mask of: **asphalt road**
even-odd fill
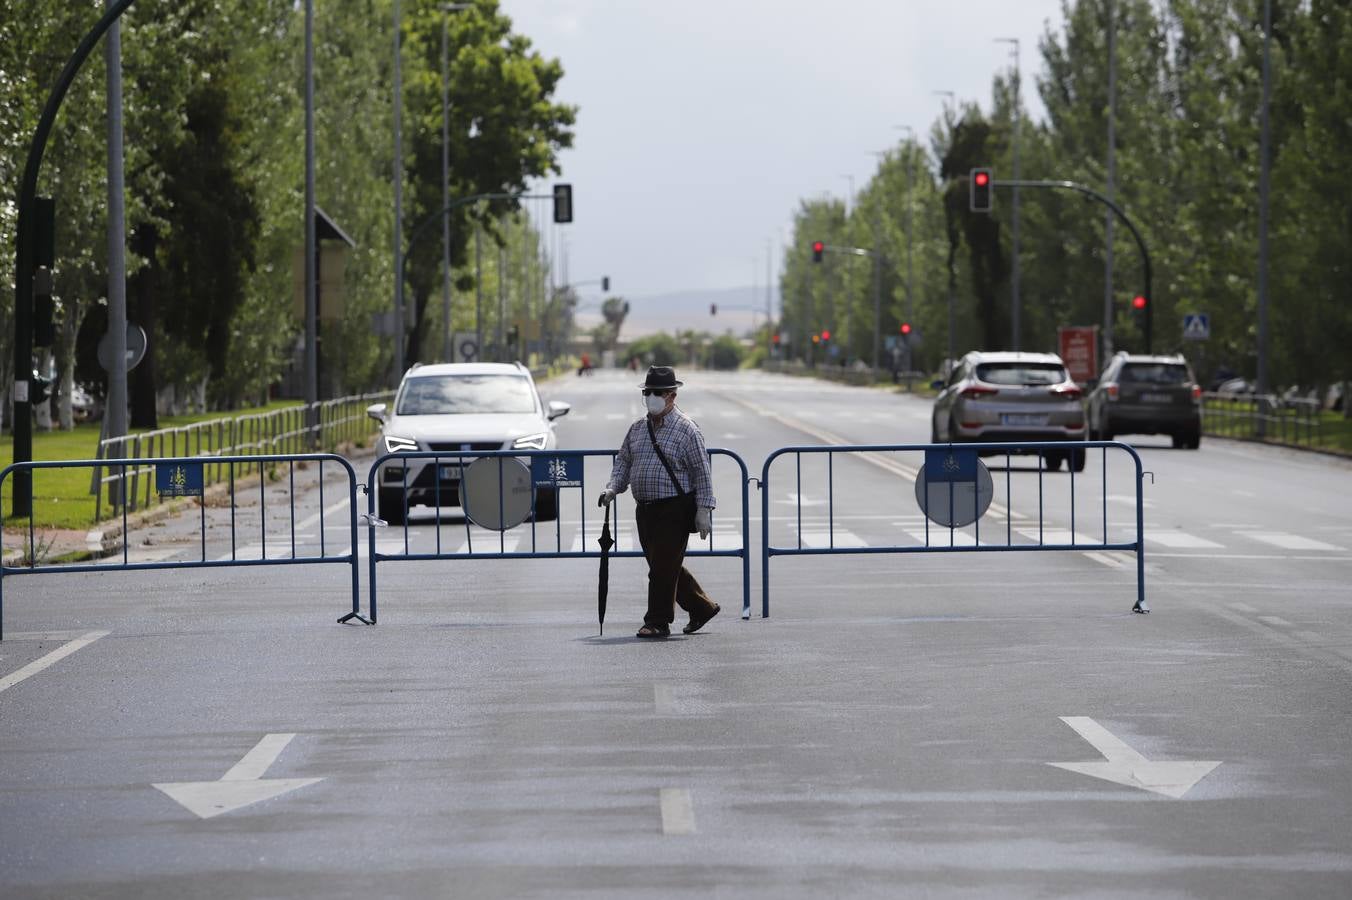
[[[633,639],[645,601],[641,560],[613,560],[606,635],[595,631],[595,559],[459,559],[379,563],[379,626],[335,626],[351,605],[351,568],[343,564],[36,575],[4,579],[6,638],[0,649],[0,888],[2,896],[541,896],[1345,897],[1352,893],[1352,693],[1352,510],[1352,465],[1330,458],[1212,440],[1189,452],[1143,438],[1146,592],[1153,614],[1134,616],[1135,554],[1092,546],[1135,537],[1134,462],[1124,450],[1096,455],[1075,479],[1022,458],[989,457],[994,503],[977,530],[928,529],[913,496],[918,453],[781,457],[750,493],[751,618],[741,621],[742,569],[738,557],[693,557],[690,566],[725,609],[701,634],[654,643]],[[702,425],[709,444],[737,452],[758,480],[767,455],[787,445],[924,443],[929,437],[929,403],[903,394],[756,374],[687,373],[680,404]],[[286,476],[261,486],[258,503],[234,512],[218,507],[132,535],[133,559],[310,558],[347,552],[349,522],[344,473],[326,468],[322,504],[313,467],[302,472],[292,516]],[[552,381],[543,392],[574,405],[557,429],[563,448],[613,448],[642,407],[630,372]],[[586,489],[566,491],[560,522],[510,531],[496,547],[549,552],[592,546],[604,461],[588,466]],[[419,515],[406,532],[411,549],[484,552],[490,533]],[[724,457],[716,465],[716,549],[741,547],[740,472]],[[913,549],[771,559],[770,618],[760,617],[762,489],[774,548]],[[916,552],[921,546],[1062,544],[1076,549],[1039,552]],[[381,552],[398,552],[404,529],[376,529]],[[628,508],[621,502],[621,549],[633,546]]]

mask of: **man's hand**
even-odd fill
[[[700,538],[703,540],[708,538],[711,532],[712,526],[712,509],[707,507],[701,507],[697,509],[696,518],[696,525]]]
[[[609,506],[616,496],[616,492],[610,489],[605,489],[600,496],[598,500],[598,507],[605,507]]]

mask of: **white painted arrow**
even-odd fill
[[[1181,798],[1204,777],[1221,764],[1219,761],[1149,761],[1090,717],[1059,717],[1105,757],[1106,762],[1056,762],[1049,765],[1127,786],[1145,790],[1175,798]]]
[[[218,781],[205,782],[159,783],[152,785],[201,818],[206,819],[262,801],[323,780],[319,778],[265,779],[262,776],[296,734],[292,733],[269,733]]]

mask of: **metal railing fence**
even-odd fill
[[[1142,483],[1144,476],[1140,457],[1132,447],[1116,441],[1063,442],[798,446],[776,449],[765,461],[761,475],[762,501],[762,616],[769,617],[771,558],[778,556],[857,554],[899,554],[944,552],[1041,551],[1128,551],[1136,553],[1137,597],[1133,611],[1150,612],[1145,600]],[[838,457],[867,455],[912,483],[921,475],[919,469],[881,458],[880,454],[921,453],[940,450],[967,451],[1004,458],[1003,529],[983,528],[979,516],[971,526],[954,528],[932,525],[927,516],[915,543],[872,546],[837,546],[837,515],[835,461]],[[1047,457],[1060,460],[1076,452],[1086,453],[1099,448],[1101,541],[1082,540],[1076,517],[1076,479],[1087,480],[1072,467],[1065,475],[1051,473]],[[1132,540],[1109,541],[1108,519],[1108,451],[1127,453],[1134,468],[1135,534]],[[791,456],[795,462],[794,488],[797,542],[794,546],[774,546],[770,536],[771,469],[776,460]],[[804,546],[803,509],[804,487],[802,471],[804,457],[826,457],[826,529],[816,522],[814,541],[825,541],[825,546]],[[1036,515],[1014,510],[1012,457],[1029,454],[1037,456]],[[1045,536],[1066,534],[1066,524],[1049,524],[1044,480],[1047,476],[1067,480],[1069,493],[1068,541],[1047,541]],[[1000,497],[999,489],[992,479],[992,500]],[[1094,457],[1085,456],[1086,469]],[[1016,517],[1022,519],[1017,530],[1014,523]],[[1015,540],[1016,530],[1024,540]]]
[[[330,452],[374,434],[380,425],[366,415],[366,409],[371,403],[388,402],[394,394],[387,391],[351,396],[290,407],[103,439],[98,443],[97,460],[142,460],[127,470],[107,464],[93,467],[90,492],[95,495],[95,522],[103,520],[105,499],[113,515],[124,506],[133,512],[158,502],[148,464],[151,459],[199,457],[252,456],[309,453],[318,449]],[[225,469],[219,462],[203,468],[208,487],[223,482]],[[238,468],[235,475],[261,471],[261,463],[255,459]]]
[[[194,475],[195,487],[203,487],[207,468],[223,467],[227,489],[229,553],[208,559],[207,502],[201,492],[190,495],[199,497],[199,556],[174,560],[132,561],[128,537],[129,511],[125,503],[121,510],[122,535],[121,562],[105,560],[95,563],[40,563],[33,517],[28,517],[27,545],[19,566],[3,563],[3,515],[0,511],[0,640],[3,640],[4,578],[8,576],[53,573],[98,572],[270,565],[343,564],[351,566],[351,611],[338,620],[366,619],[360,615],[358,579],[357,478],[351,463],[342,456],[329,453],[309,454],[258,454],[223,456],[135,458],[76,461],[42,461],[11,464],[0,471],[0,490],[11,473],[22,469],[34,472],[51,469],[104,467],[118,470],[119,477],[129,470],[144,469],[153,488],[155,466],[201,467]],[[278,472],[283,465],[288,469],[289,481],[285,494],[288,502],[289,536],[273,537],[289,549],[286,555],[268,557],[268,524],[267,477],[244,478],[241,470],[268,467]],[[296,465],[318,464],[318,513],[311,517],[318,526],[318,555],[298,554],[297,529],[295,482]],[[325,532],[324,464],[337,465],[346,477],[347,527],[349,542],[346,553],[330,554]],[[243,555],[237,525],[237,489],[255,490],[252,481],[257,481],[259,525],[259,558]],[[224,538],[215,551],[224,550]]]
[[[428,537],[408,523],[409,508],[405,499],[399,528],[403,548],[380,547],[375,532],[384,523],[377,515],[377,496],[380,486],[392,487],[381,477],[382,470],[395,466],[403,475],[395,486],[407,497],[409,467],[400,463],[422,460],[433,462],[432,488],[440,495],[445,462],[461,470],[476,458],[557,460],[564,457],[601,458],[612,464],[617,450],[560,450],[427,451],[386,454],[373,461],[368,476],[368,521],[374,526],[369,531],[369,613],[372,624],[378,620],[377,566],[379,562],[462,559],[565,559],[598,558],[602,555],[595,540],[600,536],[603,512],[590,506],[584,464],[577,483],[556,487],[555,515],[552,521],[536,522],[538,490],[532,490],[528,549],[519,549],[526,536],[514,536],[512,549],[506,549],[506,532],[498,531],[496,539],[480,535],[480,548],[475,547],[474,527],[468,517],[455,516],[463,522],[447,522],[439,505],[433,513],[434,537],[428,546],[416,549],[411,539]],[[717,524],[705,550],[699,541],[692,538],[687,557],[740,557],[742,561],[742,617],[748,618],[750,610],[749,486],[747,465],[737,453],[726,449],[709,448],[710,462],[727,457],[736,465],[740,478],[740,539],[737,546],[717,550]],[[565,549],[562,512],[564,490],[580,492],[578,529]],[[443,523],[461,526],[464,540],[451,547],[448,539],[443,541]],[[643,557],[642,549],[622,549],[619,543],[608,555],[616,558]],[[617,541],[620,535],[619,506],[626,494],[616,498],[614,518]],[[593,493],[604,489],[605,478],[593,483]],[[594,516],[592,532],[588,532],[588,511]],[[499,463],[498,484],[504,484]],[[500,516],[503,499],[499,488]]]
[[[1304,447],[1320,447],[1326,444],[1321,418],[1321,404],[1316,400],[1301,398],[1283,398],[1273,395],[1233,394],[1208,392],[1203,394],[1201,408],[1203,433],[1212,436],[1251,440],[1258,440]]]

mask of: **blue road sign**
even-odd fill
[[[1183,316],[1183,338],[1190,340],[1206,340],[1210,337],[1209,315],[1201,313],[1190,313]]]

